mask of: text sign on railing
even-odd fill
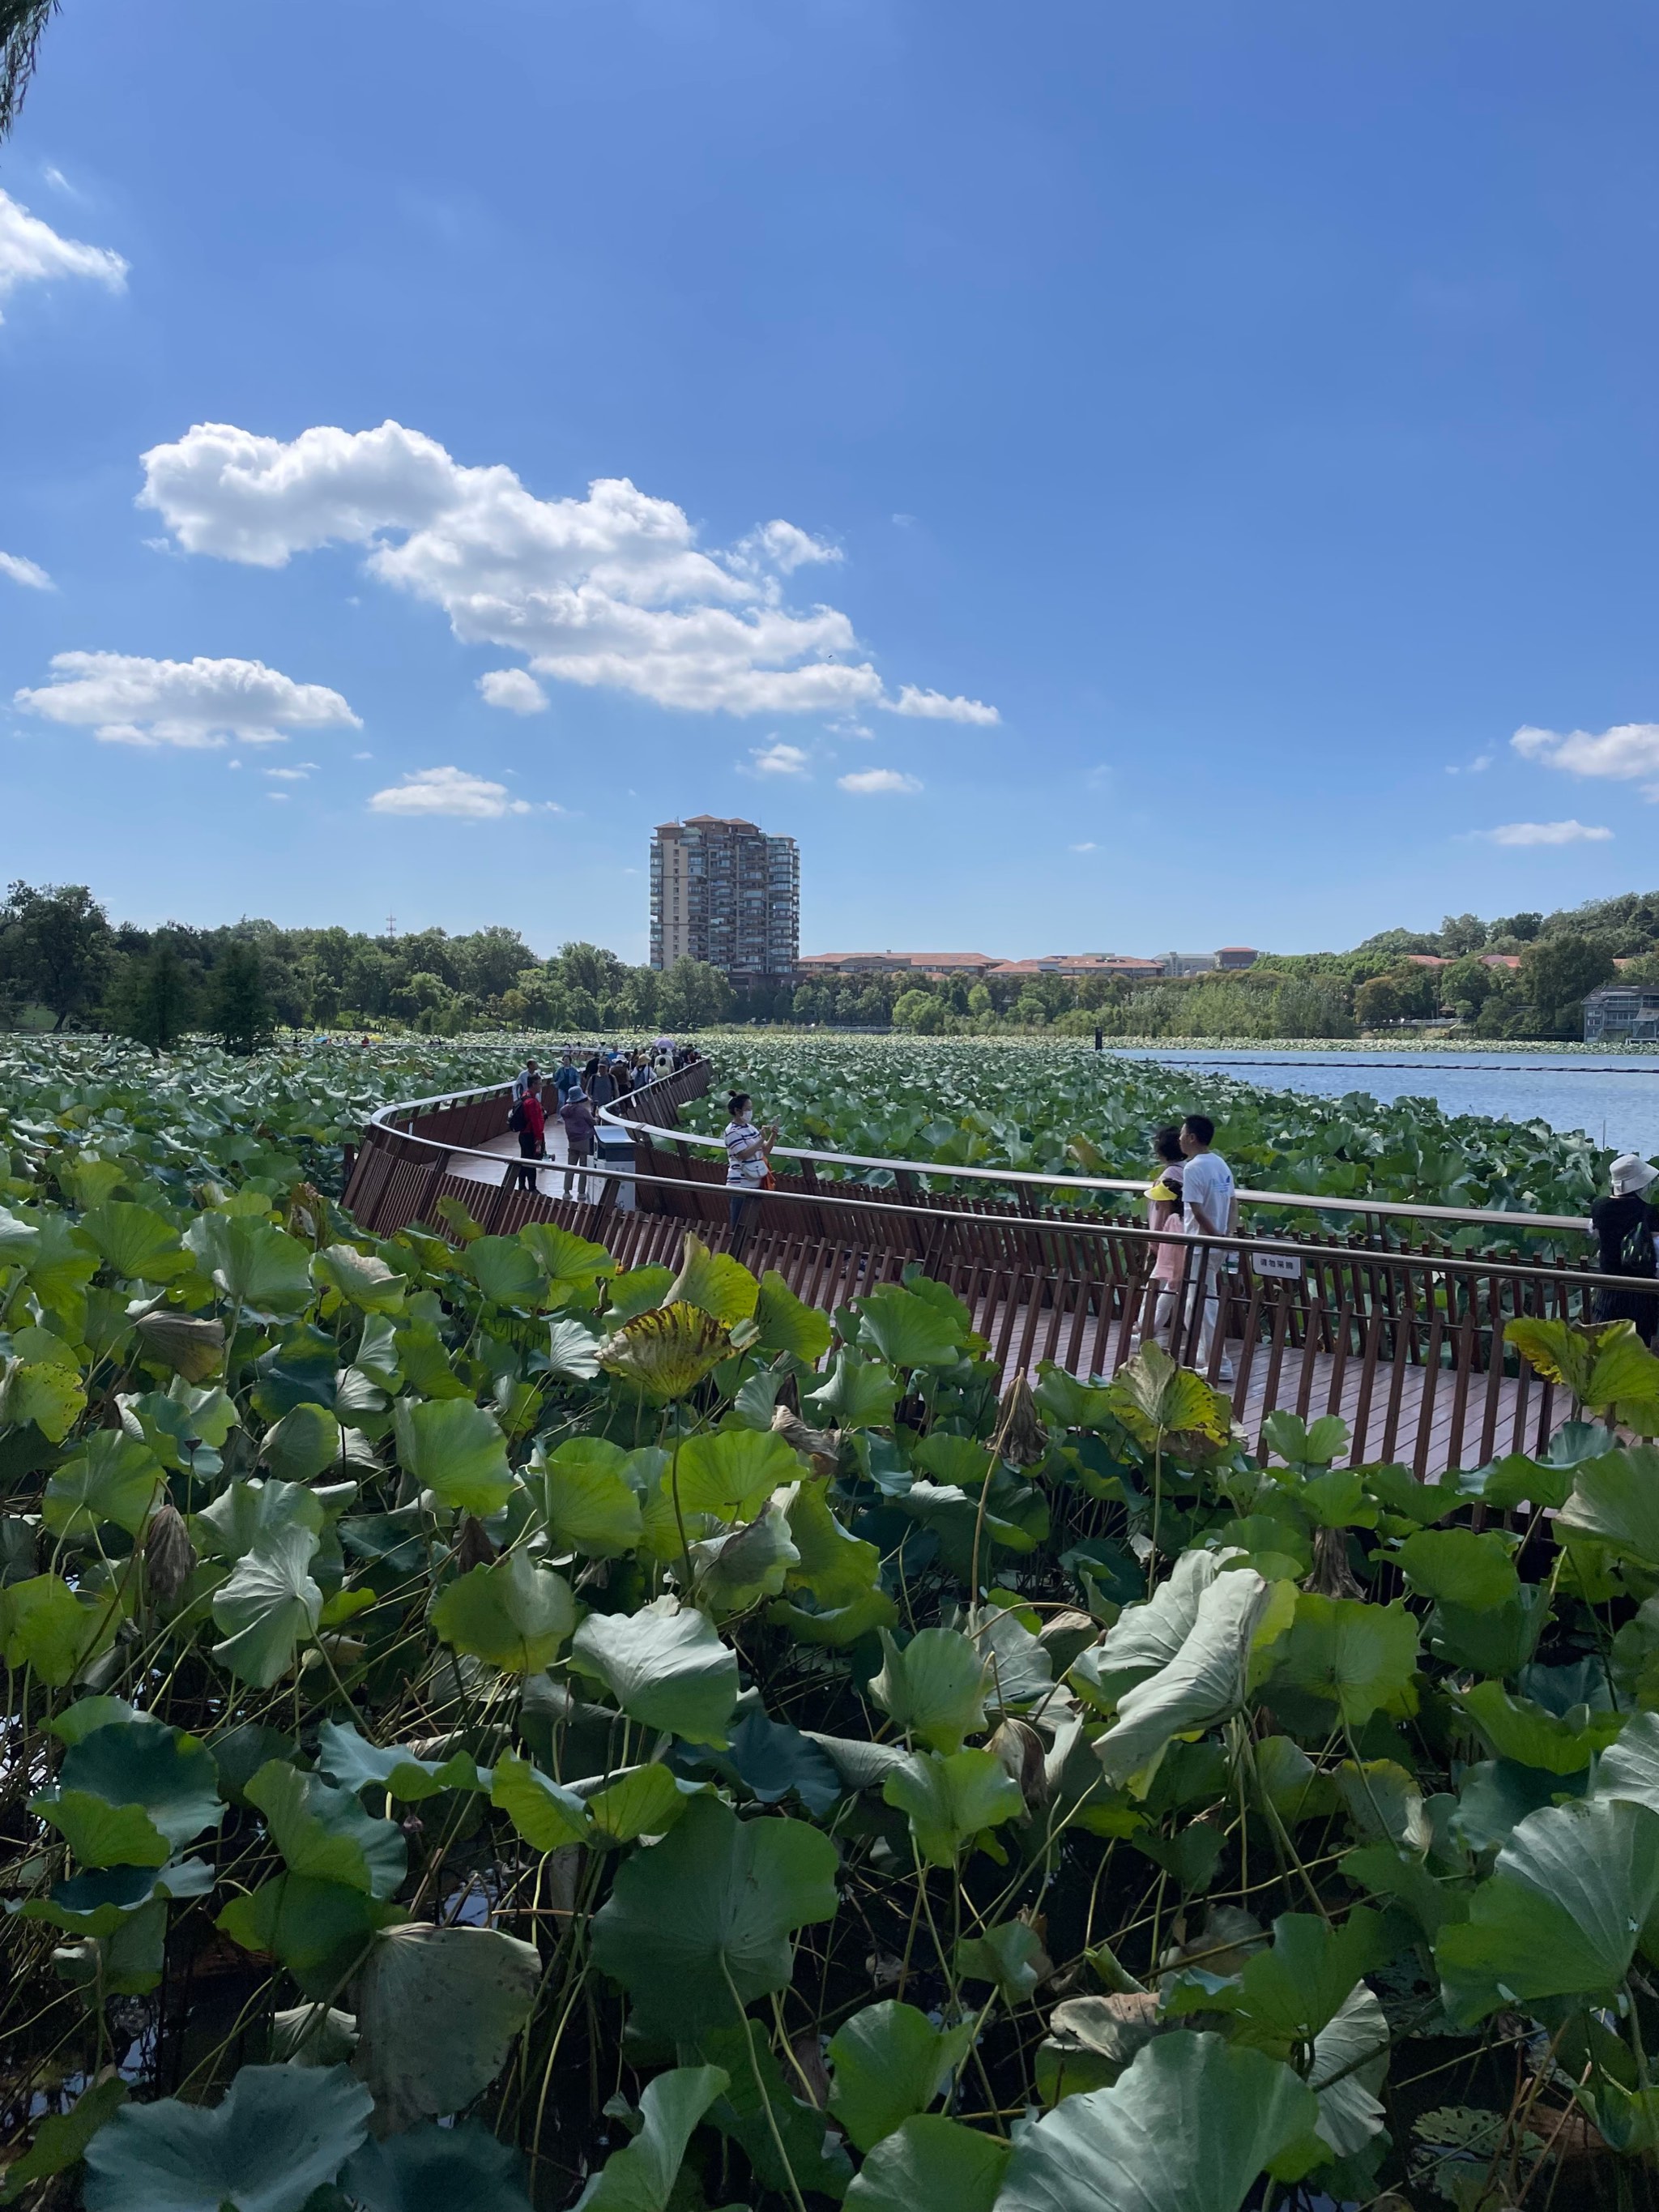
[[[1304,1277],[1306,1261],[1303,1255],[1291,1251],[1275,1252],[1254,1249],[1248,1255],[1252,1273],[1260,1277],[1286,1281],[1298,1281]]]

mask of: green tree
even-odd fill
[[[1405,1010],[1401,994],[1393,978],[1384,975],[1373,978],[1360,986],[1355,995],[1355,1014],[1362,1029],[1372,1029],[1396,1023],[1404,1018]]]
[[[1440,949],[1443,954],[1454,957],[1478,951],[1485,946],[1488,934],[1486,924],[1473,912],[1458,915],[1446,915],[1443,921],[1440,932]]]
[[[1574,1037],[1581,1033],[1583,1000],[1589,991],[1611,980],[1615,973],[1612,958],[1601,945],[1578,934],[1563,933],[1538,939],[1522,956],[1522,981],[1537,1016],[1540,1035]]]
[[[197,975],[182,958],[170,938],[161,936],[146,957],[129,960],[110,1000],[112,1025],[120,1032],[149,1046],[155,1054],[168,1049],[191,1029],[198,995]]]
[[[35,65],[38,42],[50,16],[55,12],[58,0],[0,0],[0,138],[5,137],[18,113]]]
[[[86,885],[32,886],[20,880],[12,882],[0,915],[0,969],[17,988],[21,998],[44,1005],[53,1015],[55,1030],[93,1002],[100,989],[112,949],[112,936],[105,910]]]
[[[274,1018],[265,979],[264,958],[258,945],[246,940],[232,939],[210,975],[207,1028],[228,1049],[246,1054],[252,1053],[271,1033]]]
[[[928,991],[913,988],[901,994],[891,1008],[891,1021],[895,1028],[915,1034],[935,1034],[943,1027],[945,1011],[939,1000]]]
[[[728,1018],[735,996],[730,980],[719,968],[683,956],[663,973],[659,997],[659,1017],[669,1030],[687,1030],[706,1027]]]

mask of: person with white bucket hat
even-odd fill
[[[1591,1207],[1590,1222],[1599,1242],[1598,1267],[1605,1274],[1652,1278],[1659,1274],[1655,1241],[1659,1235],[1659,1212],[1649,1200],[1649,1189],[1659,1178],[1659,1170],[1632,1152],[1616,1157],[1609,1170],[1610,1195],[1598,1199]],[[1638,1291],[1608,1289],[1597,1291],[1595,1308],[1596,1321],[1631,1320],[1644,1342],[1651,1346],[1659,1318],[1659,1297]]]

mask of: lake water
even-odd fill
[[[1659,1055],[1549,1055],[1522,1050],[1468,1055],[1343,1053],[1254,1050],[1197,1051],[1174,1048],[1125,1050],[1120,1055],[1230,1074],[1267,1086],[1335,1097],[1361,1091],[1385,1102],[1407,1097],[1431,1098],[1448,1112],[1546,1122],[1559,1131],[1582,1131],[1617,1150],[1631,1150],[1659,1163]]]

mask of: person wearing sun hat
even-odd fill
[[[1655,1241],[1659,1235],[1659,1212],[1649,1200],[1649,1190],[1659,1178],[1659,1170],[1632,1152],[1615,1157],[1609,1170],[1610,1194],[1598,1199],[1592,1206],[1589,1219],[1599,1243],[1598,1266],[1602,1273],[1618,1276],[1653,1278],[1659,1274]],[[1638,1291],[1607,1289],[1596,1292],[1595,1309],[1596,1321],[1632,1320],[1644,1342],[1651,1346],[1659,1320],[1659,1297]]]

